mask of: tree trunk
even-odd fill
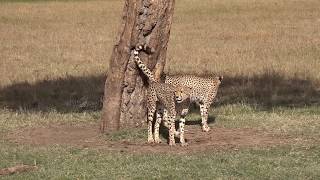
[[[174,6],[174,0],[126,0],[123,11],[123,15],[120,29],[116,43],[113,50],[107,75],[107,79],[105,83],[104,98],[101,123],[100,130],[109,132],[125,128],[130,128],[140,126],[144,123],[146,118],[145,95],[145,88],[146,82],[142,74],[140,75],[132,58],[131,51],[136,47],[140,45],[143,47],[143,51],[139,54],[140,57],[154,73],[156,79],[160,79],[160,77],[165,65],[167,46],[169,38]]]

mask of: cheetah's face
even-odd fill
[[[220,85],[223,79],[223,76],[217,76],[216,78],[218,82],[219,86]]]
[[[183,86],[178,86],[177,88],[176,86],[175,95],[175,99],[177,103],[180,103],[189,98],[192,91],[192,88],[187,87]]]

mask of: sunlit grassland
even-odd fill
[[[0,137],[0,168],[22,163],[29,164],[36,164],[40,167],[39,171],[4,177],[8,179],[46,179],[50,178],[65,179],[96,179],[108,177],[115,179],[149,178],[182,179],[233,179],[320,179],[320,157],[319,150],[320,126],[320,110],[319,106],[320,94],[320,1],[316,0],[270,0],[266,1],[250,0],[176,0],[175,11],[169,45],[165,71],[169,73],[222,74],[225,78],[219,93],[219,100],[208,114],[215,120],[210,126],[229,128],[252,128],[280,135],[296,138],[298,143],[269,148],[243,148],[238,151],[215,151],[202,154],[176,155],[115,153],[92,149],[86,149],[54,145],[46,147],[34,147],[9,143]],[[50,124],[64,123],[68,124],[95,123],[99,121],[104,78],[119,24],[123,1],[112,0],[100,1],[59,1],[5,0],[0,3],[0,135],[25,127],[46,126]],[[124,138],[142,138],[146,136],[145,131],[125,131],[109,136],[114,141]],[[187,116],[187,120],[199,120],[200,116],[197,109]],[[305,139],[312,139],[313,144],[305,143]]]
[[[275,71],[284,73],[286,77],[291,77],[298,73],[303,78],[307,75],[319,80],[319,65],[320,23],[318,7],[320,1],[252,1],[244,0],[228,1],[222,1],[185,1],[177,5],[169,51],[169,64],[168,69],[171,71],[219,72],[230,75],[245,75],[249,76],[262,73],[267,69],[274,69]],[[179,62],[189,62],[191,59],[192,63],[186,63],[182,64]]]
[[[111,51],[119,22],[122,5],[121,1],[82,1],[78,2],[63,2],[9,3],[2,3],[0,7],[0,21],[1,35],[0,56],[1,86],[23,81],[34,82],[45,79],[54,79],[59,77],[76,76],[87,76],[93,74],[101,74],[106,72],[108,65],[108,61]]]
[[[297,77],[304,78],[308,77],[319,80],[320,38],[320,22],[319,1],[314,0],[304,1],[292,1],[288,0],[272,1],[239,0],[233,1],[208,1],[187,0],[176,2],[174,20],[170,39],[166,71],[170,73],[182,72],[187,73],[217,73],[232,76],[242,75],[251,76],[263,74],[268,68],[283,73],[286,78]],[[122,1],[106,1],[54,2],[14,3],[2,3],[0,7],[1,43],[0,47],[1,69],[1,85],[7,85],[17,81],[28,81],[33,82],[44,79],[52,79],[69,75],[80,76],[105,73],[107,69],[112,46],[115,39],[122,8]]]

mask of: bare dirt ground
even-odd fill
[[[10,132],[7,136],[8,140],[19,144],[36,145],[40,146],[59,145],[64,145],[82,148],[89,148],[107,150],[121,152],[144,153],[167,153],[180,154],[201,152],[219,150],[235,150],[246,147],[271,147],[291,143],[295,139],[285,136],[281,136],[266,132],[247,128],[237,128],[232,129],[213,127],[210,132],[202,132],[200,126],[196,125],[187,127],[186,138],[189,145],[182,148],[178,142],[176,147],[169,147],[166,142],[159,144],[147,144],[146,141],[140,140],[133,141],[123,140],[113,141],[98,133],[98,124],[65,125],[51,125],[47,127],[38,127],[21,129],[20,131]]]

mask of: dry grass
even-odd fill
[[[271,69],[276,72],[280,72],[287,78],[310,78],[314,80],[320,80],[320,52],[320,13],[318,9],[320,2],[316,0],[300,1],[283,0],[279,1],[273,0],[267,1],[245,0],[228,1],[206,0],[200,2],[196,0],[187,0],[185,1],[177,1],[175,15],[169,47],[168,61],[166,71],[172,73],[182,72],[195,73],[217,73],[233,77],[240,75],[250,77],[265,73],[266,69]],[[105,73],[107,69],[112,46],[114,42],[122,8],[122,1],[107,0],[109,1],[54,2],[18,3],[1,3],[0,10],[0,53],[0,85],[4,86],[23,81],[34,82],[45,79],[52,79],[69,76],[85,76]]]
[[[48,2],[26,3],[1,3],[0,10],[0,37],[1,41],[0,48],[0,86],[9,85],[14,83],[27,81],[32,83],[44,79],[48,80],[70,76],[87,76],[93,74],[101,74],[106,72],[108,61],[115,37],[122,7],[122,3],[118,1],[81,1],[79,2]]]
[[[319,80],[320,74],[318,70],[320,67],[320,12],[318,9],[320,2],[316,0],[304,1],[297,1],[285,0],[277,1],[273,0],[263,1],[250,0],[222,1],[212,0],[204,1],[189,0],[181,2],[178,1],[175,16],[169,50],[169,63],[166,70],[173,72],[177,71],[190,72],[217,72],[225,75],[234,76],[240,75],[249,76],[253,76],[257,74],[263,74],[267,69],[282,73],[287,77],[291,78],[297,75],[302,78],[309,77]]]
[[[225,79],[220,95],[220,104],[241,103],[259,104],[271,107],[280,105],[295,106],[313,105],[320,103],[320,62],[320,13],[318,9],[320,2],[316,0],[300,1],[283,0],[279,1],[273,0],[267,1],[245,0],[228,1],[206,0],[200,2],[196,0],[177,1],[168,54],[168,60],[165,72],[173,74],[178,73],[193,73],[198,74],[215,73],[224,75]],[[122,7],[122,1],[109,0],[107,1],[71,1],[65,2],[61,1],[13,3],[2,2],[0,8],[0,105],[14,109],[26,109],[35,108],[46,111],[52,109],[68,111],[78,111],[81,104],[90,104],[83,109],[99,109],[99,103],[103,90],[104,75],[107,70],[112,47],[115,40]]]

